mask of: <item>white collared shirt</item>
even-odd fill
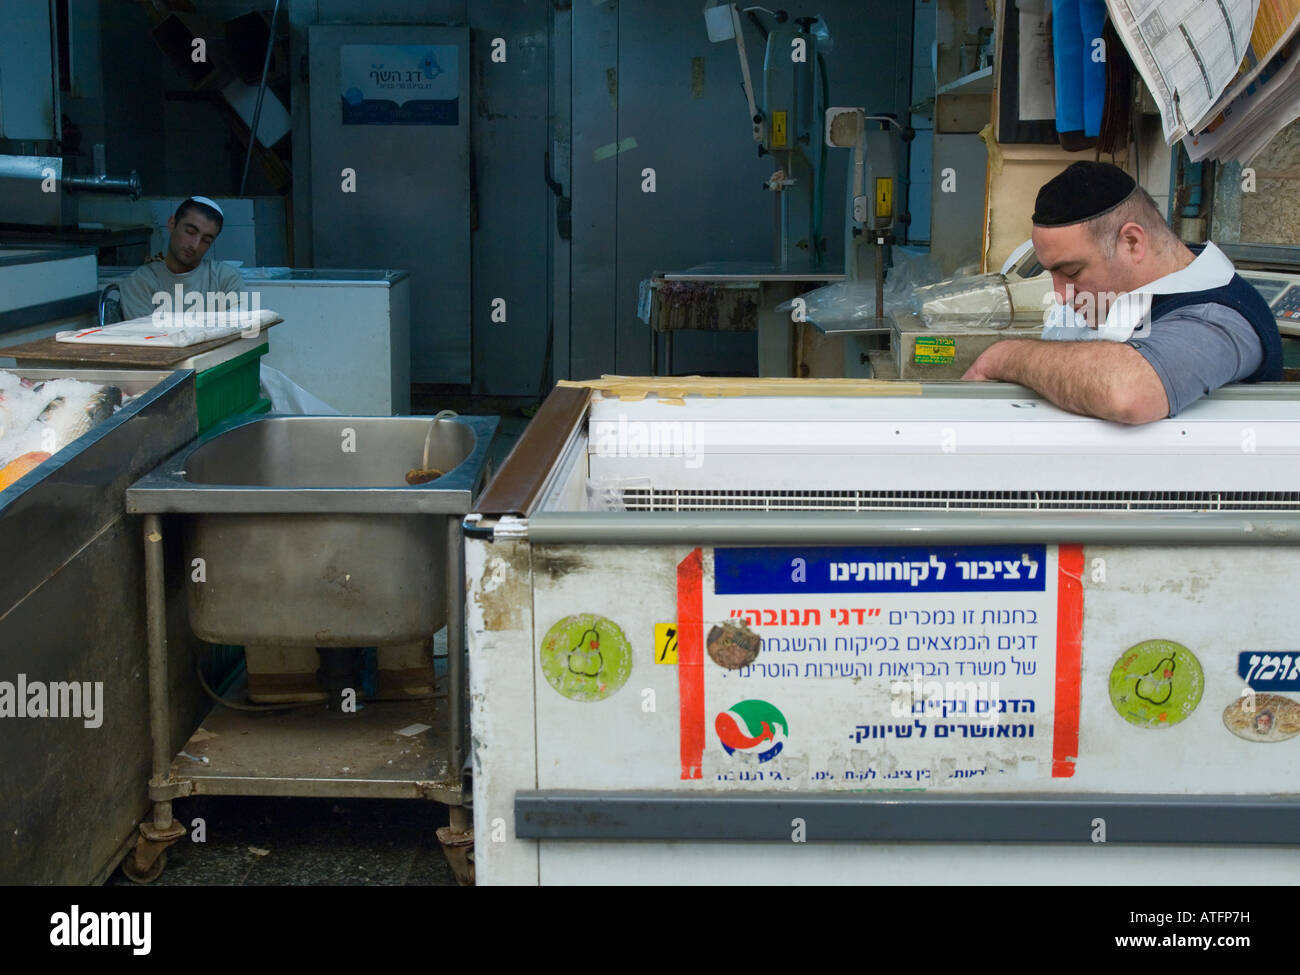
[[[1109,308],[1106,321],[1095,328],[1090,327],[1084,318],[1068,306],[1054,303],[1045,315],[1042,339],[1071,341],[1088,340],[1105,340],[1121,342],[1148,334],[1150,327],[1150,313],[1153,296],[1209,290],[1227,285],[1235,273],[1234,265],[1213,242],[1207,241],[1201,253],[1186,267],[1157,279],[1133,291],[1120,295]]]

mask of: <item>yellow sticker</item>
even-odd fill
[[[773,148],[784,148],[787,144],[787,132],[786,121],[787,113],[783,111],[778,111],[773,113],[772,120],[771,143]]]
[[[654,629],[654,650],[656,663],[674,665],[678,663],[678,654],[677,625],[673,623],[657,623]]]
[[[881,218],[887,218],[892,216],[893,178],[877,178],[875,182],[876,190],[876,217]]]
[[[917,336],[915,342],[914,361],[918,364],[952,365],[955,360],[955,339],[950,337],[932,336]]]

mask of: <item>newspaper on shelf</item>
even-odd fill
[[[1111,20],[1140,74],[1160,108],[1166,142],[1171,145],[1209,122],[1221,96],[1238,75],[1238,69],[1251,47],[1253,29],[1260,0],[1106,0]]]
[[[1267,146],[1280,131],[1300,116],[1300,58],[1279,55],[1277,61],[1273,63],[1224,108],[1207,130],[1184,138],[1182,142],[1190,158],[1194,163],[1206,159],[1224,160],[1235,159],[1244,165]]]
[[[1211,124],[1228,105],[1240,96],[1294,37],[1300,27],[1300,0],[1261,0],[1248,45],[1236,78],[1221,96],[1208,114],[1196,128],[1198,131]]]
[[[1300,48],[1300,0],[1263,0],[1252,32],[1250,48],[1240,67],[1239,74],[1195,133],[1184,138],[1183,143],[1191,161],[1235,159],[1245,166],[1284,128],[1300,117]]]

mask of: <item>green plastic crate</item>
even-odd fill
[[[271,403],[260,396],[260,358],[267,353],[269,345],[265,343],[237,357],[197,373],[195,380],[199,432],[202,433],[226,417],[247,412],[264,412],[270,409]]]

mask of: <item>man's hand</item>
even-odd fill
[[[1068,342],[1033,340],[1005,340],[993,344],[982,353],[962,377],[967,380],[1002,380],[1020,384],[1035,390],[1060,408],[1077,413],[1129,424],[1141,424],[1168,416],[1169,405],[1163,384],[1153,368],[1138,351],[1126,343],[1106,341]]]
[[[986,348],[962,377],[963,380],[986,381],[999,379],[996,361],[999,355],[995,350],[1006,342],[998,342]]]

